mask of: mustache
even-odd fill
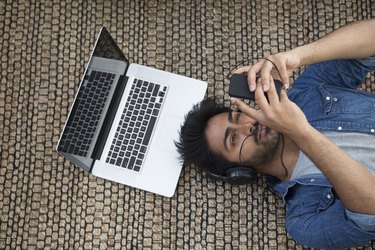
[[[271,130],[267,127],[263,125],[263,127],[264,128],[260,129],[260,123],[257,121],[256,121],[253,127],[253,129],[251,129],[250,134],[249,136],[251,137],[252,136],[255,142],[258,144],[259,142],[258,134],[260,130],[262,130],[260,131],[266,130],[266,133],[269,133],[267,132]],[[245,141],[247,139],[246,137]]]
[[[258,133],[260,129],[260,123],[257,121],[256,121],[253,126],[254,127],[250,128],[250,134],[244,138],[241,144],[239,152],[239,162],[241,166],[243,165],[242,162],[242,156],[241,158],[243,146],[246,140],[252,137],[256,144],[259,144]],[[263,126],[264,127],[260,130],[266,130],[267,133],[267,128],[269,132],[269,129],[267,127]]]

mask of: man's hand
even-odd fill
[[[235,98],[231,99],[234,105],[236,105],[243,113],[256,120],[268,127],[287,135],[292,139],[300,133],[303,133],[306,128],[310,126],[304,114],[298,106],[294,102],[290,101],[285,90],[281,88],[280,97],[277,94],[274,83],[271,83],[269,91],[265,94],[259,81],[254,95],[260,109],[258,110],[253,109],[243,102]],[[265,95],[268,95],[268,102],[266,97]]]
[[[358,21],[342,27],[319,39],[309,44],[297,47],[289,51],[275,54],[263,59],[251,66],[245,66],[238,69],[233,73],[247,73],[250,91],[253,91],[257,88],[256,81],[257,76],[261,78],[262,88],[266,93],[269,89],[273,79],[279,79],[284,84],[284,88],[288,89],[290,85],[289,79],[292,71],[301,66],[312,64],[335,59],[357,59],[369,57],[375,54],[375,18],[373,19]]]
[[[257,87],[256,82],[257,77],[260,77],[262,85],[262,89],[266,92],[270,89],[271,84],[273,84],[273,79],[278,79],[284,84],[284,88],[288,89],[290,85],[290,76],[294,70],[300,66],[300,56],[297,50],[291,50],[289,51],[280,53],[272,55],[266,58],[259,61],[252,66],[245,66],[240,68],[233,73],[237,73],[235,74],[247,73],[248,77],[248,81],[250,90],[254,92]]]

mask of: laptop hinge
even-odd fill
[[[128,80],[128,76],[122,75],[119,80],[115,90],[114,95],[112,99],[106,115],[105,118],[104,122],[102,126],[92,154],[91,157],[94,159],[98,160],[100,159],[106,142],[114,120],[119,105]],[[94,160],[89,171],[91,172],[91,171],[95,162]]]

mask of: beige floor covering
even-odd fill
[[[139,63],[207,81],[209,86],[207,95],[229,106],[227,74],[230,68],[245,59],[254,59],[310,42],[340,26],[353,21],[375,17],[375,4],[373,0],[281,1],[276,0],[260,1],[197,1],[140,1],[2,0],[0,4],[0,79],[0,249],[7,249],[183,249],[303,249],[286,234],[284,227],[284,209],[279,198],[266,188],[266,181],[262,178],[254,185],[235,187],[208,180],[199,171],[189,167],[183,170],[174,197],[169,199],[91,176],[59,156],[55,149],[58,139],[100,25],[107,26],[131,62]],[[375,94],[374,77],[370,76],[361,87]],[[375,248],[374,241],[365,248]]]

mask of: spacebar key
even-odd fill
[[[144,145],[148,145],[151,137],[152,132],[156,122],[156,117],[152,116],[150,119],[145,135],[145,136],[142,143]]]

